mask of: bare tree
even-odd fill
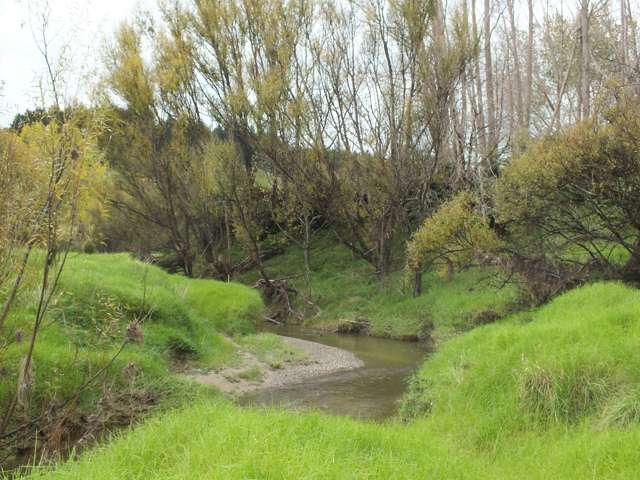
[[[526,126],[528,130],[530,126],[533,104],[533,81],[534,59],[534,23],[533,0],[527,0],[528,12],[528,30],[527,53],[527,64],[526,87]]]
[[[581,119],[585,119],[589,117],[590,113],[590,60],[589,37],[589,0],[580,0],[580,11],[579,15],[580,21],[580,50],[581,54],[580,65],[580,115]]]

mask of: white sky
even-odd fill
[[[130,17],[139,9],[154,9],[155,0],[49,0],[51,15],[50,41],[53,58],[58,59],[62,45],[69,44],[69,62],[71,66],[65,93],[72,97],[81,97],[87,93],[82,88],[89,83],[83,80],[98,64],[102,54],[104,42],[122,20]],[[40,11],[43,0],[0,0],[0,82],[4,82],[4,87],[0,89],[0,128],[8,126],[15,114],[40,104],[38,83],[45,70],[45,65],[36,43],[33,32],[38,30],[35,12]]]

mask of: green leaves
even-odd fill
[[[407,245],[407,261],[409,269],[413,271],[420,271],[427,267],[435,267],[442,273],[451,272],[452,269],[469,266],[474,260],[481,260],[483,255],[495,251],[500,247],[501,243],[497,235],[488,225],[486,221],[477,210],[474,196],[468,192],[461,192],[440,207],[437,212],[426,220]]]

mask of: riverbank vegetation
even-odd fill
[[[153,412],[198,398],[199,406],[165,415],[47,475],[123,477],[340,477],[523,477],[629,476],[636,459],[639,381],[632,343],[637,342],[640,271],[640,145],[639,38],[631,2],[576,1],[574,10],[526,1],[527,25],[519,23],[516,2],[419,0],[340,2],[267,0],[159,1],[157,18],[140,15],[115,30],[100,58],[98,76],[84,102],[65,96],[65,57],[51,52],[51,11],[47,1],[34,24],[47,76],[40,83],[41,105],[17,115],[9,128],[0,130],[0,463],[24,463],[35,451],[49,459]],[[261,372],[241,364],[240,347],[272,367],[301,360],[301,353],[268,334],[253,335],[256,320],[280,324],[295,322],[322,329],[436,343],[437,350],[412,381],[400,414],[409,424],[372,425],[312,414],[243,410],[176,377],[176,371],[236,365],[247,380],[259,379]]]
[[[105,447],[96,449],[51,473],[44,469],[35,478],[196,478],[244,478],[251,476],[270,478],[486,478],[629,478],[635,475],[639,455],[635,445],[639,438],[636,347],[640,333],[636,316],[640,308],[640,292],[617,283],[597,283],[565,294],[540,309],[514,315],[491,325],[483,326],[449,341],[426,361],[413,383],[403,407],[403,414],[414,417],[413,422],[377,424],[318,414],[240,409],[223,400],[202,403],[179,412],[157,417]]]
[[[302,322],[312,329],[364,334],[415,341],[437,341],[502,317],[511,311],[522,308],[522,299],[516,286],[505,282],[498,272],[490,268],[469,269],[449,276],[442,276],[432,269],[422,276],[423,295],[415,298],[410,294],[411,284],[403,270],[390,273],[383,281],[379,280],[370,265],[362,259],[354,258],[352,253],[329,234],[319,235],[309,254],[315,259],[311,272],[309,287],[312,294],[312,303],[305,294],[305,278],[298,273],[304,268],[300,247],[292,246],[283,253],[264,262],[264,266],[277,278],[288,278],[288,285],[301,293],[292,299],[294,311],[299,317],[294,316],[287,321]],[[256,270],[237,277],[239,281],[253,285],[260,276]]]
[[[241,285],[207,280],[192,280],[164,272],[158,267],[133,260],[126,254],[69,254],[57,290],[50,301],[47,319],[39,333],[29,375],[21,377],[20,390],[16,393],[15,379],[29,348],[33,314],[37,310],[42,251],[36,250],[26,268],[20,291],[13,300],[12,313],[4,327],[9,333],[1,349],[0,402],[7,406],[19,394],[14,417],[8,421],[2,437],[3,466],[41,455],[48,456],[63,452],[75,445],[89,444],[112,428],[124,426],[153,412],[182,404],[196,395],[198,388],[175,375],[175,370],[212,369],[239,363],[238,350],[226,336],[252,333],[254,320],[261,314],[263,306],[258,292]],[[275,340],[269,343],[272,356],[281,361],[287,350]],[[38,437],[36,453],[32,449],[36,433]]]

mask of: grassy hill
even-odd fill
[[[157,417],[108,445],[87,452],[79,461],[68,463],[54,471],[43,470],[34,474],[36,478],[84,479],[131,478],[185,479],[238,478],[408,478],[535,478],[635,478],[640,455],[637,446],[640,439],[640,357],[636,354],[640,338],[640,292],[617,283],[598,283],[570,291],[538,310],[515,314],[499,322],[474,329],[446,343],[427,360],[413,382],[402,411],[414,420],[406,424],[398,421],[380,425],[318,414],[240,409],[221,398]]]
[[[34,352],[34,376],[30,395],[19,409],[19,418],[34,419],[44,429],[40,443],[55,439],[57,448],[90,432],[98,434],[114,426],[123,425],[148,412],[180,404],[199,394],[200,389],[174,375],[175,368],[187,365],[212,368],[237,362],[237,349],[226,339],[226,335],[238,335],[253,331],[253,321],[263,309],[262,301],[256,291],[238,284],[189,279],[166,273],[157,267],[134,260],[126,254],[108,255],[71,254],[64,269],[57,294],[52,302]],[[37,252],[4,333],[12,342],[0,351],[0,407],[3,412],[15,392],[18,367],[26,351],[38,297],[39,254]],[[24,435],[3,445],[18,454],[27,452],[31,437]],[[130,324],[140,322],[138,340],[127,344],[118,356]],[[47,413],[49,409],[64,413],[64,420],[55,425],[47,425]],[[79,387],[94,377],[92,383],[78,392]],[[6,293],[0,291],[0,303]]]

